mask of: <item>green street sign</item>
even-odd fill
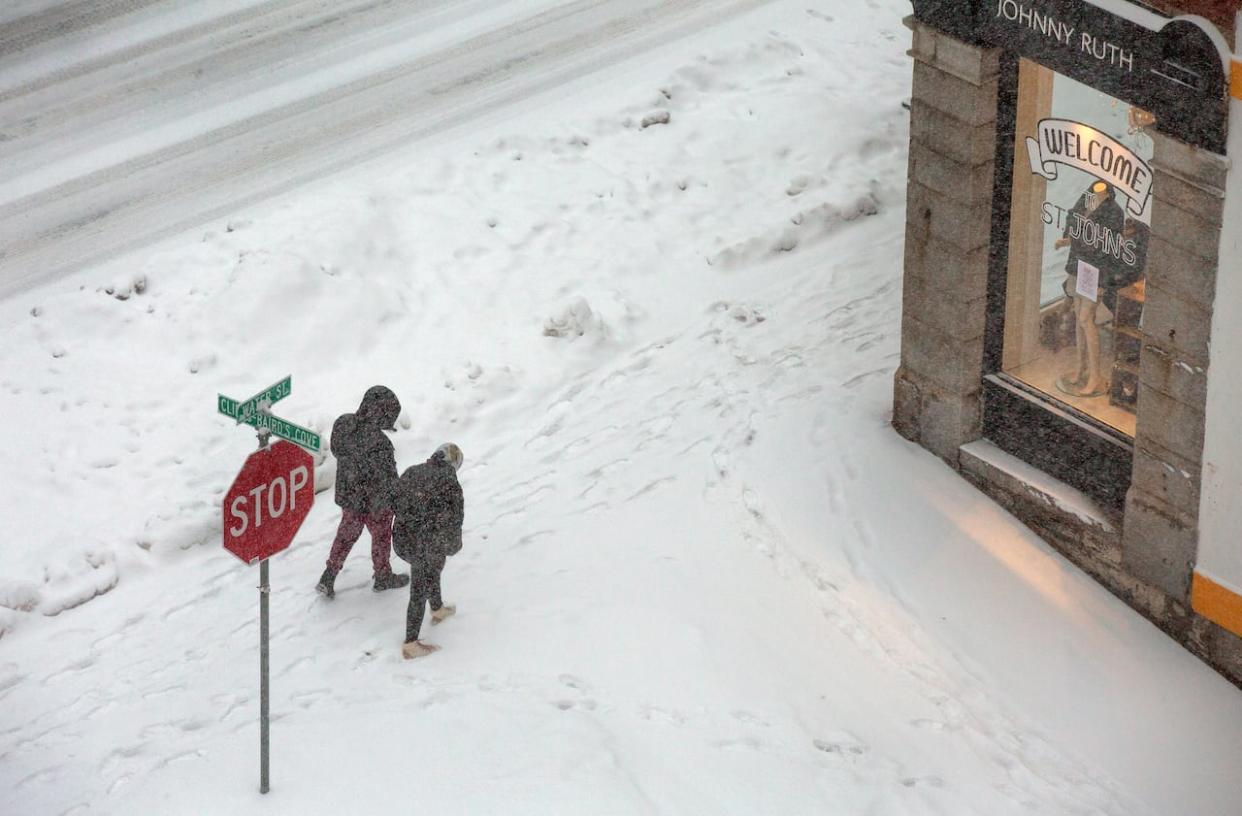
[[[222,394],[218,394],[218,412],[235,420],[239,423],[254,424],[250,419],[259,412],[260,408],[265,401],[269,406],[291,394],[291,375],[276,383],[243,402],[236,401]]]
[[[218,394],[217,407],[218,412],[234,420],[239,424],[246,424],[284,439],[315,452],[321,451],[321,439],[319,435],[305,428],[270,414],[271,405],[291,394],[291,377],[287,377],[244,401],[235,400],[222,394]]]
[[[300,446],[316,452],[321,451],[321,439],[319,435],[305,428],[270,414],[261,412],[255,416],[253,420],[247,420],[247,424],[251,424],[257,428],[269,430],[273,434]]]

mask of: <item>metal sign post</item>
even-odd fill
[[[260,794],[270,791],[270,746],[269,561],[272,556],[288,547],[314,502],[314,459],[305,449],[320,450],[320,437],[313,432],[270,414],[270,405],[291,394],[291,378],[287,377],[247,400],[241,402],[218,394],[217,412],[257,429],[258,450],[249,457],[226,494],[222,505],[224,548],[247,564],[259,563],[260,695]],[[268,447],[272,435],[285,438]]]
[[[264,559],[260,564],[260,756],[260,793],[265,794],[270,790],[269,762],[270,758],[269,717],[269,597],[270,593],[269,576],[269,559]]]

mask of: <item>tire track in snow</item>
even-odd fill
[[[450,0],[418,5],[411,14],[411,0],[365,0],[344,4],[330,0],[304,0],[272,9],[256,7],[134,47],[92,65],[75,67],[85,81],[67,86],[68,76],[56,76],[54,83],[46,78],[0,94],[0,119],[19,124],[7,127],[8,141],[0,141],[0,158],[7,166],[0,177],[9,180],[30,167],[34,159],[44,164],[74,156],[109,138],[133,131],[134,123],[153,121],[156,113],[163,122],[235,100],[258,81],[270,86],[324,68],[328,59],[347,49],[366,52],[387,46],[438,16]],[[140,60],[145,56],[165,57],[164,50],[176,45],[176,59],[150,66]],[[53,93],[35,94],[40,86],[55,85]],[[118,70],[104,71],[115,63]]]
[[[47,10],[0,23],[0,54],[10,54],[22,51],[44,42],[165,1],[161,0],[78,0],[61,4]]]
[[[140,40],[129,46],[108,52],[100,56],[67,65],[27,79],[0,91],[0,106],[11,100],[38,93],[54,86],[120,66],[132,66],[146,57],[174,46],[208,41],[206,45],[211,45],[211,37],[225,32],[242,37],[249,36],[245,27],[253,23],[256,27],[277,25],[283,18],[306,15],[306,5],[321,9],[326,0],[264,0],[234,12],[223,14],[154,38]],[[21,53],[31,49],[32,44],[19,44],[14,50],[0,48],[0,70],[5,60],[20,54],[24,62],[30,60],[32,55]],[[68,32],[61,31],[56,36],[62,36]],[[167,0],[151,0],[156,3]],[[5,24],[0,24],[1,31]]]

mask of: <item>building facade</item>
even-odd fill
[[[1242,71],[1233,59],[1239,5],[1231,0],[1135,3],[1127,0],[913,0],[913,84],[901,358],[894,385],[894,426],[902,435],[926,447],[1021,519],[1067,557],[1234,682],[1242,687],[1242,436],[1236,427],[1242,414],[1242,173],[1231,172],[1230,156],[1242,156]]]

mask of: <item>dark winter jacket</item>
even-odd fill
[[[357,412],[340,416],[333,425],[329,447],[338,460],[337,468],[335,498],[337,505],[351,512],[369,514],[391,509],[391,494],[397,480],[394,446],[383,431],[393,429],[400,412],[400,404],[394,393],[384,386],[374,386],[366,392]]]
[[[1062,237],[1071,239],[1070,250],[1066,265],[1066,273],[1072,277],[1078,274],[1078,261],[1082,260],[1100,270],[1100,285],[1107,289],[1117,275],[1122,264],[1119,258],[1106,251],[1107,242],[1103,236],[1108,235],[1119,245],[1125,223],[1124,213],[1116,200],[1113,188],[1109,187],[1107,196],[1094,211],[1088,212],[1085,192],[1078,200],[1070,212]],[[1091,221],[1095,226],[1083,230],[1083,221]],[[1095,243],[1089,243],[1086,239],[1090,234],[1096,238]]]
[[[457,553],[462,547],[462,527],[464,519],[464,496],[455,470],[442,453],[438,451],[423,464],[410,467],[401,476],[394,494],[394,508],[395,512],[393,546],[397,555],[408,562],[423,560],[438,560]]]

